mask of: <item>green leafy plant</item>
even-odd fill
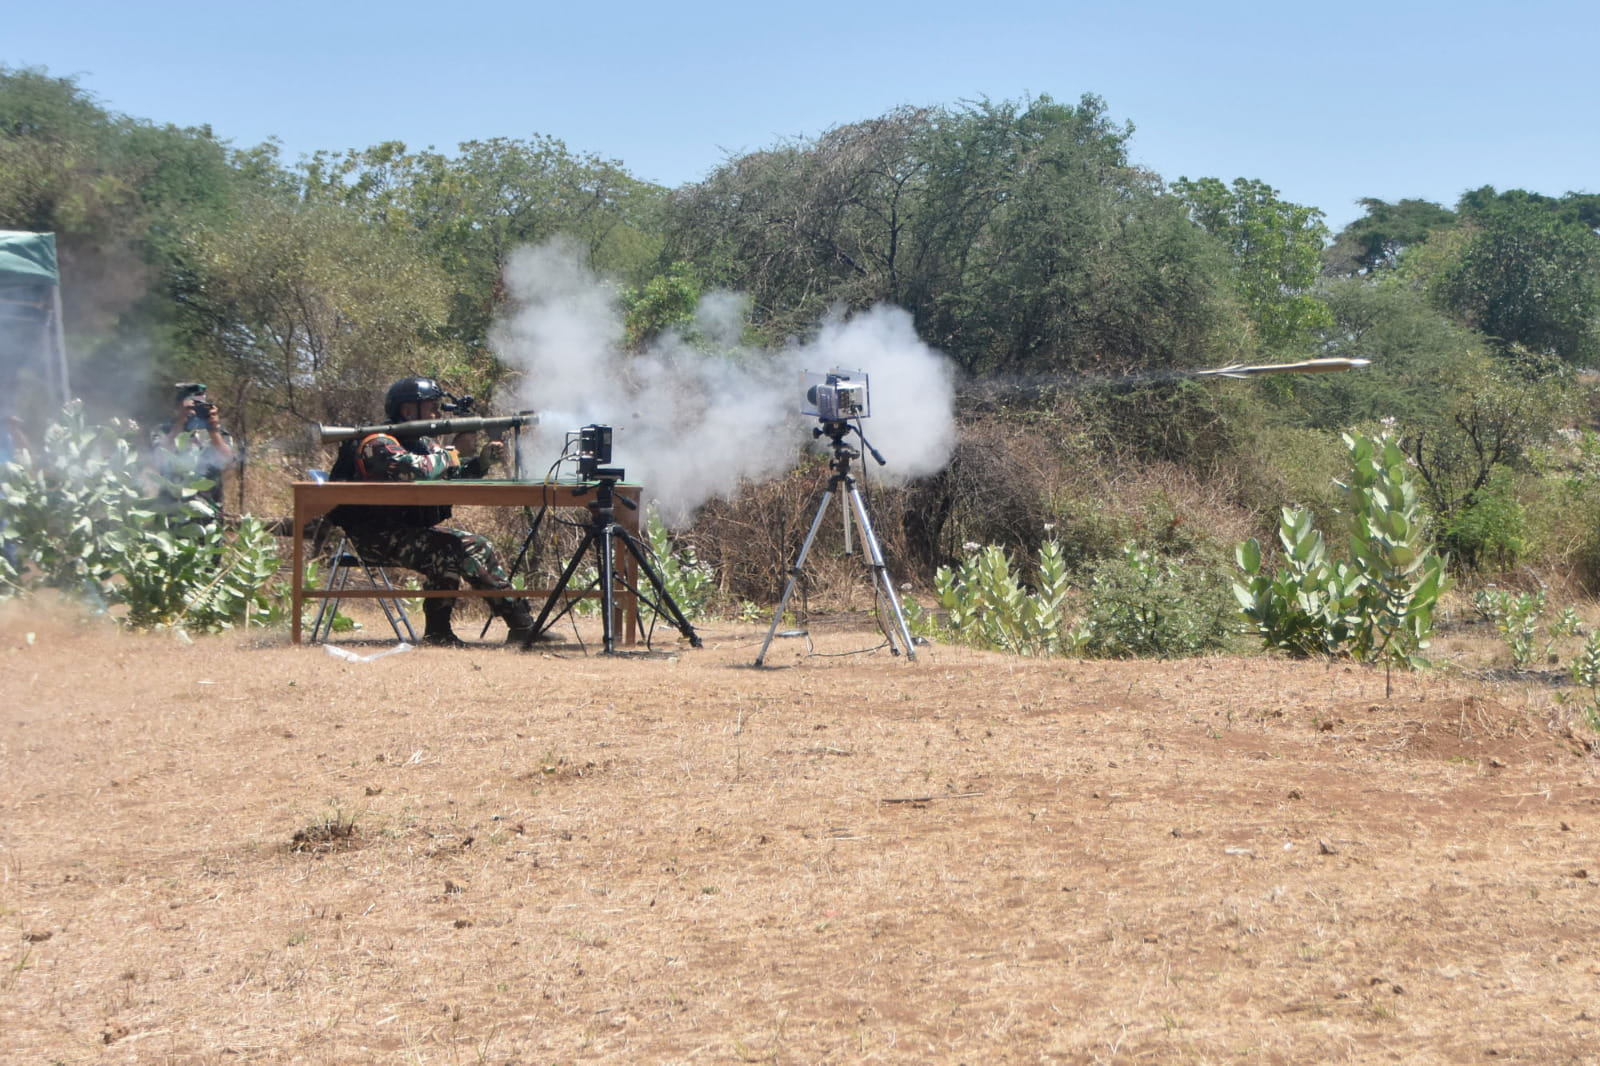
[[[1262,548],[1253,538],[1239,545],[1235,557],[1247,580],[1233,583],[1243,618],[1268,646],[1299,654],[1347,655],[1362,662],[1414,668],[1427,665],[1419,653],[1427,647],[1438,597],[1449,587],[1443,559],[1431,550],[1426,521],[1405,456],[1390,437],[1343,436],[1350,461],[1350,476],[1339,484],[1345,495],[1344,515],[1348,525],[1348,561],[1331,561],[1324,540],[1306,512],[1286,508],[1281,515],[1279,538],[1284,550],[1284,565],[1272,575],[1264,571]]]
[[[1585,710],[1585,716],[1593,729],[1600,733],[1600,630],[1589,633],[1582,648],[1568,666],[1569,673],[1575,683],[1588,691],[1589,702]]]
[[[1043,545],[1031,589],[1014,574],[1009,557],[999,546],[971,547],[961,568],[941,568],[934,578],[940,612],[926,610],[909,597],[905,604],[908,624],[920,635],[950,639],[973,646],[1028,656],[1079,654],[1104,657],[1180,656],[1220,647],[1230,629],[1224,591],[1203,573],[1129,543],[1118,558],[1098,564],[1083,597],[1085,611],[1075,625],[1069,615],[1072,579],[1061,544],[1051,540]]]
[[[204,478],[181,484],[161,479],[127,439],[128,426],[88,426],[80,405],[73,403],[48,430],[36,455],[24,453],[0,468],[0,497],[5,503],[5,524],[0,530],[0,594],[15,594],[34,587],[52,587],[82,596],[99,608],[126,607],[125,623],[137,627],[171,626],[205,631],[266,620],[271,612],[262,590],[277,569],[275,542],[259,521],[247,516],[235,531],[226,531],[201,494],[213,484]]]
[[[1149,657],[1169,658],[1196,654],[1220,647],[1227,638],[1231,614],[1222,584],[1210,579],[1204,571],[1128,543],[1118,558],[1097,565],[1087,594],[1088,604],[1074,644],[1085,655],[1116,658]]]
[[[1004,550],[996,546],[974,547],[958,569],[943,567],[936,573],[935,586],[939,606],[944,613],[942,622],[909,599],[906,604],[909,624],[922,635],[943,635],[972,646],[1030,656],[1049,656],[1069,650],[1074,644],[1064,618],[1064,608],[1071,584],[1060,545],[1052,541],[1041,547],[1039,568],[1032,592],[1026,589],[1012,572],[1010,561]]]
[[[285,626],[291,618],[292,604],[292,589],[286,582],[270,583],[265,590],[264,609],[251,623],[267,626]],[[361,630],[362,624],[336,607],[330,625],[330,632],[343,633]],[[305,563],[304,588],[321,588],[322,570],[316,559]],[[302,626],[308,630],[312,627],[322,602],[328,601],[306,600],[301,607]]]
[[[1339,486],[1345,491],[1350,531],[1349,542],[1353,580],[1347,586],[1356,598],[1350,650],[1357,660],[1413,668],[1428,665],[1418,654],[1428,646],[1436,602],[1449,583],[1443,559],[1433,551],[1417,487],[1404,453],[1392,438],[1347,434],[1343,436],[1351,461],[1351,476]]]
[[[1546,596],[1543,588],[1513,596],[1509,592],[1494,588],[1476,590],[1473,596],[1473,606],[1483,618],[1493,625],[1510,650],[1514,669],[1524,669],[1540,654],[1548,661],[1560,639],[1581,633],[1581,622],[1572,606],[1564,608],[1555,620],[1544,626],[1545,639],[1540,652],[1538,640],[1541,620],[1546,606]]]
[[[1263,570],[1263,552],[1254,537],[1237,546],[1236,560],[1248,581],[1234,583],[1234,591],[1247,626],[1263,638],[1266,646],[1300,656],[1339,654],[1349,636],[1347,616],[1353,605],[1343,593],[1347,573],[1328,559],[1324,538],[1307,511],[1285,507],[1280,515],[1279,540],[1283,550],[1282,565],[1271,575]]]
[[[275,543],[257,518],[246,516],[232,534],[224,532],[219,525],[172,524],[160,512],[131,521],[125,529],[107,536],[107,561],[116,578],[109,586],[109,599],[128,607],[127,623],[138,628],[166,626],[205,631],[224,629],[235,623],[264,623],[270,612],[262,590],[278,569]]]
[[[657,570],[668,593],[687,619],[693,620],[700,615],[715,588],[716,578],[712,567],[700,561],[694,547],[686,545],[675,548],[668,530],[653,508],[646,519],[646,539]]]
[[[1526,509],[1515,497],[1513,473],[1506,467],[1496,467],[1483,487],[1466,506],[1449,518],[1441,532],[1440,542],[1457,561],[1458,570],[1485,568],[1491,564],[1501,571],[1508,570],[1528,553],[1528,525]]]

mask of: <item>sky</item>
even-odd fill
[[[1557,195],[1600,191],[1600,132],[1592,120],[1600,79],[1592,51],[1600,16],[1592,1],[1317,4],[1282,3],[992,2],[819,0],[794,7],[753,3],[489,2],[350,4],[337,0],[260,4],[70,1],[64,5],[11,3],[0,25],[0,64],[69,76],[110,110],[162,124],[202,125],[241,149],[275,137],[288,164],[316,150],[360,148],[390,140],[451,153],[464,140],[553,136],[570,150],[620,161],[637,178],[672,186],[699,180],[730,157],[883,114],[896,107],[1100,96],[1114,122],[1133,124],[1130,158],[1165,177],[1265,180],[1290,202],[1321,208],[1334,231],[1363,214],[1356,200],[1418,198],[1453,206],[1462,192],[1485,185]]]

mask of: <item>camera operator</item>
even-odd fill
[[[367,564],[402,567],[422,573],[427,590],[456,590],[462,577],[476,589],[511,589],[499,555],[485,537],[445,525],[452,510],[447,506],[400,507],[340,505],[328,517],[341,527]],[[331,472],[332,480],[409,481],[481,477],[489,466],[505,457],[502,442],[490,441],[479,455],[462,461],[460,455],[477,451],[476,433],[459,433],[450,447],[430,437],[402,438],[376,431],[359,440],[345,442]],[[390,423],[438,419],[445,392],[434,379],[412,376],[392,383],[385,397],[385,419]],[[532,634],[534,620],[525,599],[487,598],[491,612],[509,624],[508,643],[524,644]],[[450,626],[455,599],[425,598],[425,643],[448,646],[462,645]]]
[[[160,474],[169,479],[183,483],[200,476],[209,479],[213,485],[197,495],[211,506],[211,516],[200,520],[209,523],[221,515],[223,507],[223,473],[237,461],[231,436],[222,426],[219,407],[209,399],[206,384],[190,382],[175,384],[175,417],[160,424],[151,436]]]

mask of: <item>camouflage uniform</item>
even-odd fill
[[[498,552],[485,537],[442,524],[450,517],[450,507],[373,507],[342,505],[329,514],[331,521],[340,526],[363,559],[371,565],[402,567],[422,573],[427,590],[456,590],[462,577],[475,589],[511,589]],[[377,432],[345,446],[332,474],[336,480],[407,481],[481,477],[484,470],[480,459],[460,463],[454,451],[427,437],[403,440]],[[448,622],[456,600],[447,598],[425,598],[426,639],[446,644],[455,641]],[[507,621],[515,636],[531,628],[532,618],[524,599],[490,598],[486,602],[493,613]]]
[[[231,463],[224,460],[210,441],[205,425],[187,427],[174,435],[174,421],[169,420],[160,424],[151,434],[151,446],[159,473],[166,479],[184,484],[201,477],[211,480],[212,486],[196,495],[210,504],[211,515],[197,517],[198,521],[208,525],[223,513],[223,474]],[[166,507],[175,508],[179,505],[179,497],[163,487],[158,497]],[[227,430],[218,430],[229,448],[233,447],[233,439]]]

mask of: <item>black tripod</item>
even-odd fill
[[[795,587],[833,495],[843,486],[844,529],[847,554],[849,550],[852,517],[859,532],[868,565],[872,572],[875,590],[888,604],[891,617],[878,616],[892,653],[899,656],[902,647],[910,661],[916,660],[913,644],[878,541],[875,535],[859,488],[850,470],[851,461],[860,458],[860,453],[843,442],[845,437],[852,429],[880,466],[885,460],[866,440],[859,427],[844,421],[826,421],[812,431],[816,437],[827,435],[834,453],[829,466],[833,472],[801,550],[790,572],[790,576],[755,665],[761,666]]]
[[[588,550],[593,546],[597,556],[597,577],[577,595],[599,586],[602,600],[603,652],[615,655],[615,593],[619,578],[636,599],[653,609],[658,616],[671,617],[681,634],[696,649],[702,646],[701,640],[668,592],[660,575],[651,563],[647,552],[635,536],[615,521],[615,484],[624,477],[621,467],[605,467],[596,483],[574,490],[577,496],[594,490],[596,497],[587,504],[591,517],[582,540],[551,593],[524,644],[525,648],[531,647],[538,636],[571,610],[578,596],[568,598],[564,594]],[[621,576],[615,564],[615,543],[619,539],[637,563],[638,571],[647,578],[656,598],[652,599],[641,592],[638,585]],[[622,503],[632,508],[638,505],[624,497]]]

